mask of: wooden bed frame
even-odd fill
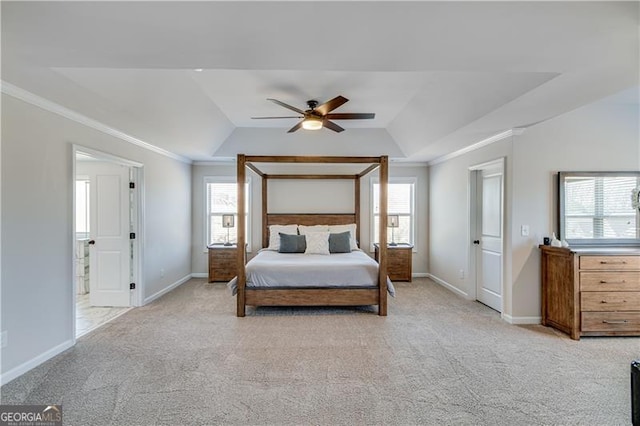
[[[378,315],[387,316],[387,202],[388,180],[388,157],[343,157],[281,156],[251,156],[239,154],[237,160],[237,182],[245,182],[247,167],[262,178],[262,245],[267,248],[269,239],[268,230],[270,225],[298,224],[303,225],[327,225],[356,224],[356,239],[360,242],[360,178],[376,169],[380,168],[380,229],[378,281],[378,287],[369,289],[355,288],[325,288],[256,289],[246,287],[245,250],[238,250],[237,263],[237,317],[245,317],[246,306],[341,306],[378,305]],[[352,179],[354,183],[355,202],[353,214],[269,214],[267,203],[268,179]],[[266,174],[256,167],[254,163],[370,164],[360,174]],[[238,184],[238,217],[245,216],[245,185]],[[238,219],[237,240],[237,247],[245,247],[246,239],[246,230],[245,221]]]

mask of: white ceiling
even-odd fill
[[[639,73],[639,2],[370,2],[358,1],[210,2],[2,2],[2,80],[40,96],[146,142],[195,161],[206,161],[239,153],[307,155],[388,155],[397,161],[429,161],[509,129],[531,125],[586,104],[626,90],[624,100],[636,102]],[[351,100],[334,112],[375,112],[374,120],[336,122],[347,130],[339,134],[328,130],[287,132],[298,120],[251,120],[252,116],[292,115],[290,111],[265,100],[272,97],[305,110],[307,100],[327,101],[340,94]]]

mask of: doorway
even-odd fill
[[[137,230],[141,228],[140,187],[142,170],[139,164],[101,152],[78,146],[73,149],[74,179],[74,216],[73,221],[74,253],[73,258],[75,277],[73,292],[74,300],[74,337],[79,337],[121,315],[132,307],[139,304],[141,288],[140,245],[140,236]]]
[[[470,168],[470,235],[470,262],[471,280],[476,300],[501,313],[503,312],[503,287],[504,253],[504,179],[505,172],[504,158],[477,165]]]

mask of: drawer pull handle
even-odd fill
[[[619,264],[627,264],[627,262],[625,261],[600,261],[600,264],[612,264],[610,265]]]
[[[605,324],[625,324],[630,322],[627,320],[603,320],[602,322]]]
[[[600,280],[600,283],[603,284],[625,284],[626,282],[626,280],[617,281],[612,281]]]
[[[601,300],[601,302],[599,303],[605,304],[608,302],[605,300]]]

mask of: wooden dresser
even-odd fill
[[[582,336],[640,336],[640,248],[558,248],[547,246],[541,246],[542,325],[556,328],[569,334],[571,338],[577,340]]]
[[[221,244],[208,245],[208,259],[209,269],[208,280],[209,282],[220,281],[229,281],[237,275],[236,261],[237,249],[236,245],[225,246]]]
[[[392,246],[388,244],[387,253],[388,259],[387,266],[389,278],[393,281],[412,281],[412,257],[413,245],[404,243]],[[375,260],[378,261],[379,255],[379,246],[376,242],[374,245],[375,251]]]

